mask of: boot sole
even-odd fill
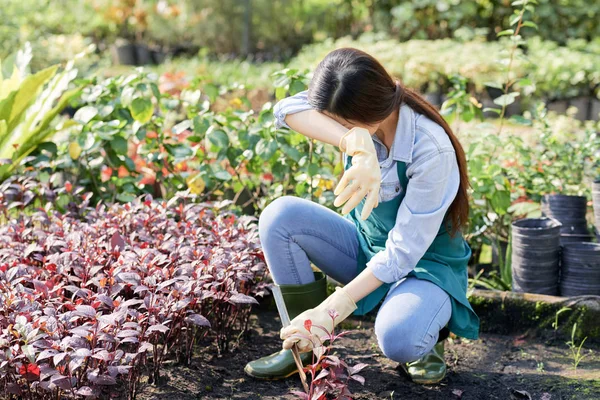
[[[300,374],[298,370],[295,370],[288,374],[284,376],[277,376],[275,377],[271,376],[267,376],[253,375],[250,371],[245,368],[244,371],[247,375],[251,377],[256,379],[263,380],[273,381],[286,379],[296,374]],[[316,369],[316,371],[320,371],[322,369],[319,365]]]
[[[245,369],[244,368],[244,372],[249,376],[256,379],[273,381],[286,379],[294,375],[299,373],[299,371],[297,370],[293,371],[290,373],[286,375],[282,376],[274,376],[276,377],[271,376],[267,376],[255,375],[253,374],[249,371]]]

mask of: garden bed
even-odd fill
[[[351,363],[363,362],[370,365],[360,373],[367,379],[364,388],[353,382],[350,387],[357,399],[385,398],[390,399],[494,399],[527,399],[526,395],[515,391],[525,391],[530,394],[532,399],[589,399],[600,398],[600,383],[590,380],[600,375],[600,355],[597,348],[580,363],[577,370],[572,369],[569,348],[561,341],[542,342],[528,337],[512,335],[483,334],[480,340],[474,341],[454,339],[446,347],[446,358],[449,368],[447,376],[439,385],[424,386],[413,384],[393,362],[383,356],[376,343],[372,322],[364,319],[350,318],[344,328],[361,328],[339,341],[341,356]],[[281,381],[259,381],[245,375],[243,368],[248,361],[278,350],[282,341],[278,338],[279,321],[275,311],[265,311],[252,318],[250,332],[242,347],[220,358],[209,352],[200,352],[189,367],[170,364],[164,371],[162,382],[158,386],[142,385],[138,400],[168,399],[173,400],[206,399],[294,399],[289,390],[302,390],[297,376]]]

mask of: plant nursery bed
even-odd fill
[[[349,318],[341,327],[354,332],[339,340],[336,350],[339,356],[350,364],[365,363],[369,365],[360,373],[366,380],[364,386],[354,381],[349,385],[356,399],[479,399],[587,400],[600,399],[600,347],[583,345],[582,352],[585,356],[575,371],[570,348],[561,338],[542,340],[537,336],[484,333],[479,340],[449,339],[445,351],[448,370],[446,378],[440,384],[424,386],[412,383],[395,362],[386,358],[378,348],[371,318]],[[243,368],[247,362],[280,349],[281,342],[278,336],[279,319],[275,311],[262,310],[251,318],[249,333],[235,350],[220,357],[210,352],[198,352],[190,366],[170,364],[162,372],[163,379],[158,385],[142,384],[138,399],[144,400],[157,399],[183,400],[197,399],[295,399],[290,390],[302,390],[298,375],[282,381],[267,381],[255,380],[244,373]]]

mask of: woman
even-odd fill
[[[328,208],[304,199],[288,196],[277,199],[266,207],[259,219],[259,233],[267,263],[275,283],[280,286],[292,321],[290,326],[281,330],[284,350],[247,364],[245,371],[256,378],[275,379],[289,376],[297,371],[289,349],[297,343],[305,363],[311,360],[311,348],[324,333],[313,327],[309,333],[303,325],[306,319],[331,331],[334,326],[328,313],[332,309],[337,311],[336,325],[351,314],[361,315],[370,311],[382,300],[375,322],[375,331],[379,347],[385,356],[402,364],[416,383],[435,383],[444,378],[446,370],[443,354],[443,329],[470,339],[478,338],[479,322],[467,299],[467,264],[472,252],[460,233],[468,218],[468,178],[464,151],[448,125],[432,105],[393,79],[373,57],[357,49],[345,48],[330,52],[317,67],[308,90],[279,102],[274,109],[277,126],[286,126],[304,135],[339,147],[344,156],[345,172],[334,192],[336,206],[344,205],[341,216]],[[326,282],[324,273],[344,285],[326,299]],[[323,273],[312,272],[312,261]]]

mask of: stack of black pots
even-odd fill
[[[513,291],[520,292],[554,295],[558,295],[561,223],[557,220],[550,218],[531,218],[517,221],[512,224],[512,279]]]
[[[562,296],[595,295],[600,295],[600,244],[596,243],[582,243],[568,243],[563,246],[562,251],[562,255],[560,285],[560,292]]]
[[[560,242],[562,246],[568,243],[592,242],[593,238],[589,231],[586,218],[587,208],[587,198],[584,196],[572,196],[556,194],[554,195],[547,195],[543,196],[541,204],[543,216],[556,219],[562,224],[560,235]]]

